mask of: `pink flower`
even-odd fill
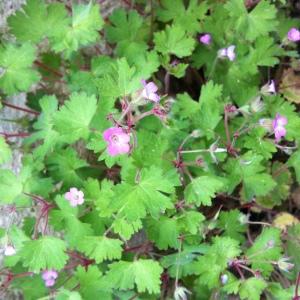
[[[211,43],[211,35],[209,34],[205,34],[199,37],[199,41],[203,44],[208,45]]]
[[[231,61],[235,60],[236,55],[235,52],[235,45],[232,45],[227,48],[223,48],[218,51],[218,57],[221,58],[227,58]]]
[[[71,206],[74,207],[75,207],[84,203],[84,193],[76,188],[74,187],[69,189],[71,190],[65,194],[65,199],[69,201]]]
[[[58,276],[58,273],[54,270],[44,270],[42,274],[42,278],[45,282],[45,284],[47,287],[51,287],[55,285],[55,282]]]
[[[7,245],[5,248],[4,253],[5,256],[12,256],[16,254],[16,252],[15,248],[11,245]]]
[[[118,127],[111,127],[104,131],[103,135],[103,139],[108,143],[107,151],[110,156],[116,156],[116,155],[128,153],[130,151],[130,147],[129,143],[130,141],[130,137],[122,128]]]
[[[275,137],[275,141],[277,142],[281,141],[279,140],[286,135],[286,130],[284,126],[288,123],[287,118],[277,113],[275,118],[272,122],[272,126],[274,131]]]
[[[299,30],[295,28],[291,28],[288,32],[287,36],[289,41],[295,42],[300,41],[300,32]]]
[[[157,94],[158,88],[153,81],[148,83],[144,80],[141,81],[141,82],[144,87],[144,88],[142,91],[142,97],[144,97],[146,99],[150,100],[154,102],[159,102],[160,98],[161,97]]]

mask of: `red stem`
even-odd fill
[[[298,300],[300,299],[299,294],[300,277],[300,272],[298,272],[297,281],[296,280],[295,294],[293,298],[293,300]]]
[[[18,110],[29,113],[30,114],[34,114],[32,115],[38,116],[40,113],[36,111],[29,109],[18,106],[8,103],[4,101],[2,101],[2,104],[5,106],[16,109],[17,110]]]
[[[59,77],[63,77],[63,74],[58,71],[55,70],[50,67],[39,61],[35,61],[34,63],[38,66],[44,69],[45,70],[50,72]]]
[[[15,133],[11,133],[13,134],[8,133],[0,132],[0,135],[3,135],[5,138],[6,139],[14,137],[18,137],[23,138],[30,136],[30,133],[25,132]]]

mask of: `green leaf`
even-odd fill
[[[78,249],[86,254],[89,258],[95,259],[96,263],[100,263],[105,260],[121,259],[122,253],[122,246],[123,242],[117,239],[108,238],[104,236],[100,237],[94,236],[87,236],[80,240],[78,244]]]
[[[189,183],[184,192],[185,198],[188,204],[189,203],[194,203],[198,206],[203,205],[209,206],[212,204],[211,199],[215,196],[216,192],[220,191],[224,185],[222,181],[216,177],[210,176],[201,176],[195,179],[194,179]]]
[[[155,245],[161,250],[167,250],[169,247],[177,249],[179,246],[179,239],[178,241],[179,235],[176,219],[174,218],[170,218],[162,216],[159,220],[152,219],[148,218],[146,225],[147,234],[150,240],[155,242]]]
[[[17,46],[13,44],[9,44],[4,46],[0,46],[0,87],[3,91],[9,95],[15,94],[19,92],[26,91],[35,83],[40,79],[39,73],[31,68],[36,57],[36,49],[31,45],[26,43],[20,46]]]
[[[80,265],[76,270],[75,277],[78,281],[80,286],[79,285],[79,290],[80,294],[85,298],[83,299],[97,299],[97,298],[101,293],[101,300],[111,300],[110,293],[102,289],[101,283],[102,277],[103,279],[102,274],[96,265],[92,265],[88,267],[88,269]]]
[[[16,36],[17,39],[23,42],[32,41],[30,42],[37,43],[47,36],[54,36],[61,31],[66,27],[68,22],[67,17],[67,13],[65,7],[62,3],[58,3],[47,5],[39,0],[28,0],[26,5],[22,7],[22,10],[17,11],[15,15],[10,16],[8,20],[8,24],[12,33]]]
[[[86,162],[77,156],[77,152],[72,148],[68,148],[57,151],[53,153],[47,158],[46,163],[51,175],[54,179],[59,181],[63,181],[66,186],[79,186],[82,184],[82,180],[77,171],[79,169],[88,165]]]
[[[155,49],[159,52],[165,55],[170,54],[175,55],[180,58],[185,57],[191,55],[193,50],[195,46],[195,42],[193,38],[189,37],[185,32],[185,31],[181,26],[167,26],[164,31],[156,32],[154,36]]]
[[[269,277],[274,268],[271,261],[277,261],[281,256],[282,248],[281,250],[280,230],[276,228],[265,228],[262,232],[256,239],[254,243],[246,252],[246,256],[250,259],[251,263],[253,269],[258,270],[265,276]]]
[[[222,93],[222,85],[215,84],[211,81],[210,81],[204,85],[201,90],[201,93],[199,101],[200,103],[199,123],[199,127],[204,130],[208,138],[214,137],[214,130],[218,124],[221,119],[221,115],[223,107],[223,103],[220,100]]]
[[[253,41],[257,38],[262,36],[266,36],[270,32],[275,31],[278,24],[276,14],[276,10],[275,6],[270,4],[268,1],[264,0],[260,1],[250,13],[248,13],[244,2],[239,0],[231,0],[227,3],[226,7],[230,15],[235,22],[235,26],[236,30],[240,33],[240,35],[248,40]]]
[[[250,200],[255,196],[263,196],[268,194],[276,185],[276,183],[271,176],[267,173],[262,173],[265,171],[265,167],[261,163],[263,157],[259,155],[254,154],[250,151],[249,151],[238,159],[229,159],[224,169],[228,172],[229,192],[231,192],[239,183],[243,182],[243,189],[242,193],[246,200]]]
[[[48,236],[44,236],[36,240],[25,242],[23,247],[20,253],[23,264],[24,267],[28,267],[28,270],[32,272],[40,272],[41,270],[50,269],[61,270],[65,265],[68,259],[68,255],[65,253],[66,249],[66,245],[64,241],[55,237]]]
[[[139,293],[147,292],[157,294],[160,292],[160,276],[163,271],[162,267],[156,261],[143,259],[140,259],[133,262],[122,261],[114,263],[109,265],[109,270],[106,275],[106,280],[108,284],[114,288],[122,290],[134,289],[135,284]]]
[[[104,23],[100,13],[99,5],[95,4],[94,6],[91,1],[89,4],[85,5],[81,4],[72,6],[72,18],[69,26],[65,27],[52,37],[50,41],[52,48],[55,52],[65,52],[66,56],[70,56],[72,52],[78,50],[81,46],[86,46],[93,43],[98,39],[99,35],[98,31],[102,29]]]
[[[274,144],[274,143],[267,139],[263,139],[266,133],[265,129],[261,127],[258,127],[251,130],[248,136],[244,138],[244,146],[248,149],[252,149],[256,154],[261,155],[266,159],[268,159],[272,158],[273,153],[277,152],[277,150]]]
[[[4,137],[0,136],[0,165],[9,161],[12,159],[12,154],[10,148],[6,142]]]
[[[244,233],[246,232],[246,228],[245,224],[242,224],[241,221],[242,213],[238,212],[240,211],[236,209],[225,212],[221,212],[219,216],[218,224],[218,228],[220,228],[224,231],[223,234],[238,241],[242,242],[245,240]]]
[[[114,187],[115,194],[109,195],[106,193],[105,195],[107,198],[104,209],[117,213],[118,218],[125,217],[130,222],[136,221],[145,217],[149,213],[154,218],[158,218],[160,214],[168,208],[172,208],[173,206],[170,197],[164,194],[170,194],[174,192],[174,186],[177,184],[162,174],[161,169],[154,166],[148,169],[142,169],[141,171],[137,171],[136,183],[130,183],[124,182]]]
[[[74,93],[70,96],[70,100],[66,101],[59,111],[55,114],[54,119],[54,127],[59,133],[63,135],[65,142],[71,143],[81,138],[87,139],[90,132],[89,125],[96,111],[97,107],[97,101],[95,96],[89,96],[84,93]]]
[[[120,97],[124,97],[136,91],[140,88],[142,88],[140,81],[142,79],[136,74],[136,70],[134,67],[130,67],[126,59],[125,58],[121,58],[111,65],[112,69],[110,73],[105,75],[99,79],[98,84],[99,92],[101,97],[110,98],[114,99]]]
[[[135,10],[131,10],[127,13],[125,9],[115,9],[109,17],[110,25],[106,27],[106,31],[107,41],[111,43],[120,43],[126,41],[134,42],[135,41],[142,42],[142,44],[144,40],[143,29],[144,25],[144,21],[142,17]]]
[[[241,299],[254,300],[259,300],[262,298],[260,297],[263,291],[267,286],[267,283],[262,279],[253,277],[241,282],[239,293]]]
[[[143,228],[143,225],[141,221],[139,220],[131,222],[129,222],[124,218],[117,218],[113,223],[113,230],[115,233],[120,235],[123,239],[128,240],[132,237],[133,234]]]
[[[260,37],[256,39],[254,47],[251,47],[249,53],[241,60],[241,64],[240,68],[246,73],[254,74],[259,73],[258,66],[267,66],[271,67],[279,63],[277,56],[282,56],[284,52],[280,47],[274,44],[274,40],[270,37]]]
[[[21,194],[23,189],[23,186],[19,178],[16,177],[11,170],[1,169],[0,172],[0,187],[1,203],[8,204],[10,204],[14,202],[15,198]]]
[[[203,20],[208,9],[207,3],[204,1],[199,5],[197,0],[193,0],[189,1],[189,5],[186,7],[183,0],[163,0],[160,1],[161,7],[157,9],[157,14],[158,20],[162,21],[166,23],[172,21],[173,21],[173,24],[178,25],[185,29],[189,33],[193,34],[199,31],[200,23]]]
[[[57,111],[58,106],[58,102],[55,96],[45,96],[40,99],[39,103],[42,111],[38,118],[38,120],[34,123],[33,127],[36,131],[32,133],[30,137],[25,141],[28,143],[33,143],[37,141],[42,142],[34,151],[34,155],[38,157],[44,157],[46,154],[54,149],[56,144],[60,139],[58,132],[53,129],[53,118]]]
[[[212,244],[207,251],[207,253],[200,257],[199,257],[198,261],[194,263],[194,267],[193,269],[194,273],[200,275],[199,279],[200,283],[206,286],[211,289],[212,288],[219,285],[220,277],[221,273],[227,268],[229,261],[239,255],[240,251],[237,241],[228,237],[215,237]]]

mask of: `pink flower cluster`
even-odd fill
[[[275,137],[275,141],[278,142],[280,141],[282,137],[285,137],[286,133],[285,124],[286,126],[288,122],[286,117],[282,116],[281,115],[277,113],[275,118],[272,122],[272,126],[274,131]]]
[[[111,127],[104,131],[103,135],[103,139],[107,142],[107,150],[109,155],[112,156],[116,156],[116,155],[128,153],[130,150],[130,143],[129,145],[130,139],[130,135],[123,130],[122,128],[118,127]]]
[[[51,287],[55,285],[55,282],[58,276],[58,273],[54,270],[44,270],[42,274],[42,278],[45,282],[46,287]]]
[[[69,192],[65,193],[65,199],[69,201],[71,206],[74,207],[75,207],[84,203],[84,193],[76,188],[75,187],[71,187],[73,188],[70,188]]]

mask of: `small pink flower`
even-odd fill
[[[232,45],[227,48],[223,48],[218,51],[218,57],[221,58],[228,58],[230,61],[234,61],[236,56],[235,51],[235,45]]]
[[[208,45],[211,43],[211,35],[207,33],[208,34],[205,34],[199,37],[199,41],[203,44]]]
[[[286,117],[282,116],[281,115],[277,113],[275,118],[272,122],[272,126],[274,131],[275,137],[275,141],[278,142],[279,142],[282,137],[285,137],[286,133],[286,130],[284,126],[287,125],[288,122]]]
[[[11,245],[7,245],[5,248],[4,253],[5,256],[12,256],[16,254],[16,252],[15,248]]]
[[[69,201],[71,206],[74,207],[75,207],[84,203],[84,193],[76,188],[74,187],[72,188],[70,188],[69,192],[65,193],[65,199]]]
[[[287,36],[289,41],[295,42],[300,41],[300,32],[299,30],[295,28],[291,28],[288,32]]]
[[[130,137],[122,128],[118,127],[111,127],[104,131],[103,135],[103,139],[108,143],[107,151],[110,156],[116,156],[116,155],[128,153],[130,151],[130,147],[129,143],[130,141]]]
[[[144,80],[141,81],[141,82],[144,87],[144,88],[142,91],[142,97],[144,97],[146,99],[150,100],[154,102],[159,102],[160,100],[160,96],[157,94],[158,88],[154,82],[150,82],[148,83]]]
[[[47,287],[51,287],[55,285],[55,282],[58,276],[58,273],[54,270],[44,270],[42,274],[42,278],[45,282],[45,284]]]

